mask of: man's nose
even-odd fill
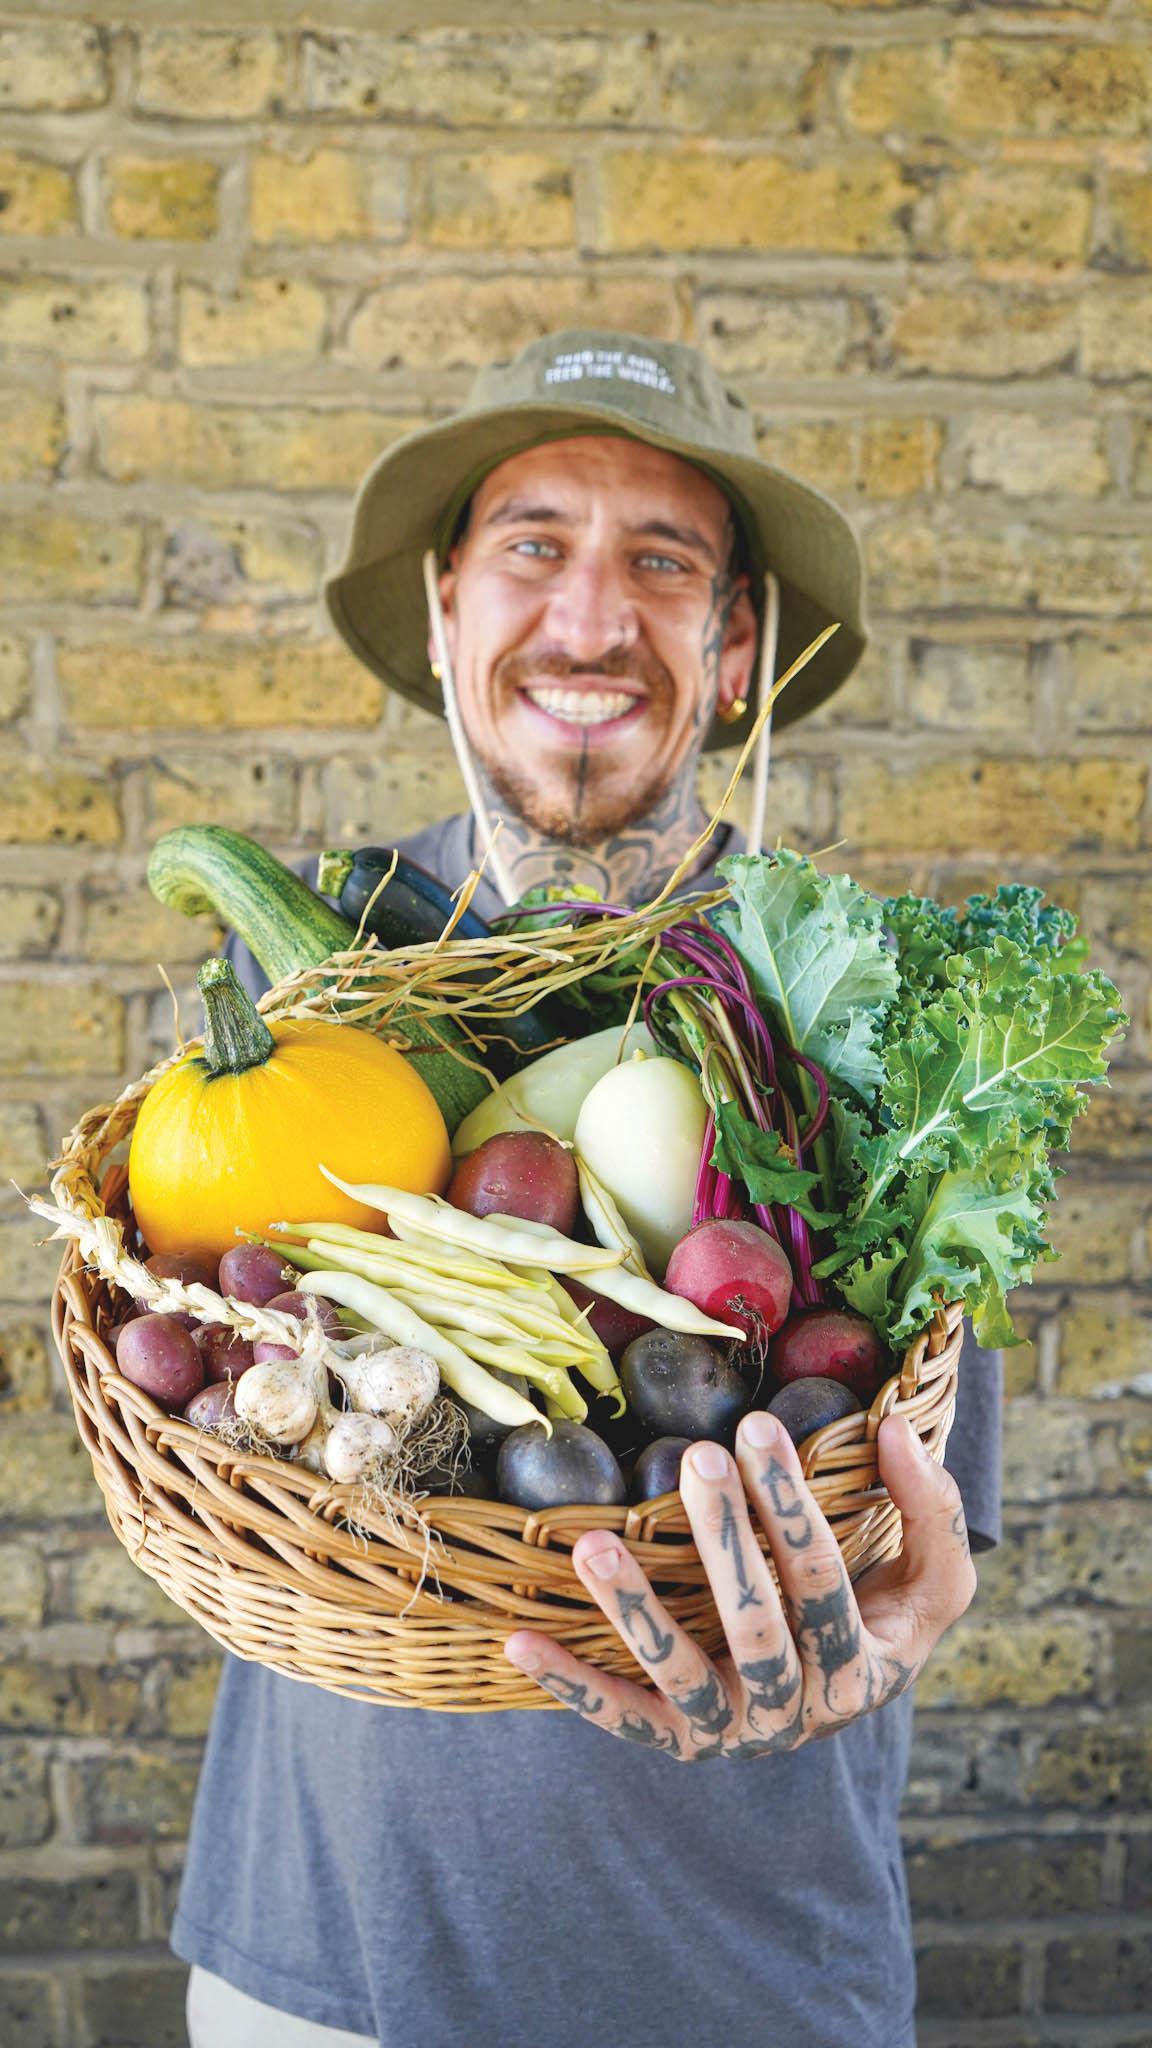
[[[570,561],[550,589],[545,623],[548,636],[575,658],[591,660],[614,649],[633,645],[637,637],[637,617],[619,569],[612,561],[587,556],[579,561]]]

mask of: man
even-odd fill
[[[968,1347],[947,1475],[918,1454],[902,1422],[882,1426],[881,1469],[905,1516],[905,1556],[851,1586],[789,1444],[743,1427],[736,1451],[684,1462],[681,1490],[729,1638],[726,1656],[708,1661],[667,1617],[646,1577],[613,1535],[590,1530],[574,1549],[575,1568],[653,1680],[646,1688],[596,1670],[538,1632],[514,1631],[505,1652],[571,1713],[462,1715],[362,1706],[227,1659],[201,1784],[173,1945],[194,1967],[188,1999],[193,2048],[344,2048],[355,2040],[393,2048],[711,2048],[913,2048],[914,1981],[897,1820],[910,1732],[910,1685],[941,1633],[967,1606],[975,1579],[967,1550],[997,1537],[998,1361]],[[553,879],[638,903],[656,892],[689,852],[705,822],[694,789],[701,749],[730,741],[754,673],[763,574],[779,579],[779,671],[833,618],[841,627],[780,701],[780,723],[801,715],[843,682],[863,647],[856,542],[835,507],[759,459],[743,405],[690,349],[623,335],[551,335],[481,379],[465,412],[391,449],[360,492],[349,561],[327,592],[334,621],[359,656],[411,699],[436,707],[419,563],[436,547],[444,630],[481,803],[505,821],[500,841],[514,890]],[[401,849],[457,886],[480,857],[474,819],[462,815],[414,836]],[[752,1535],[753,1516],[767,1531],[789,1604],[782,1607]],[[725,831],[685,880],[700,887],[739,837]]]

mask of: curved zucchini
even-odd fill
[[[158,900],[191,916],[211,914],[236,931],[274,985],[305,968],[321,965],[332,953],[349,949],[355,942],[355,928],[285,865],[252,839],[223,827],[190,825],[177,828],[158,839],[148,863],[148,883]],[[429,1047],[429,1052],[414,1051],[413,1063],[437,1099],[450,1133],[490,1090],[485,1077],[438,1047],[445,1039],[467,1044],[448,1018],[437,1019],[435,1032],[413,1017],[396,1020],[414,1047]]]

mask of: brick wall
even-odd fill
[[[1112,1091],[1081,1128],[1057,1228],[1065,1254],[1023,1306],[1034,1344],[1010,1357],[1007,1542],[924,1682],[907,1831],[921,1942],[925,2044],[1145,2043],[1152,1986],[1147,1475],[1152,1453],[1148,1174],[1139,1123],[1149,1101],[1148,593],[1152,586],[1152,106],[1148,0],[1083,0],[1058,9],[700,0],[648,12],[627,0],[574,21],[561,5],[454,10],[347,0],[316,30],[257,0],[207,0],[191,30],[160,0],[53,5],[0,26],[0,219],[10,276],[0,307],[0,723],[0,1143],[4,1172],[29,1186],[71,1119],[171,1042],[158,959],[184,991],[211,935],[158,910],[141,885],[150,840],[181,819],[226,820],[284,851],[410,829],[458,800],[443,732],[392,702],[325,637],[315,592],[340,546],[350,490],[376,450],[460,398],[474,366],[550,326],[597,321],[698,341],[755,402],[765,448],[849,505],[867,540],[877,644],[847,695],[779,746],[772,829],[806,848],[836,842],[862,879],[958,896],[997,877],[1037,878],[1082,911],[1135,1017]],[[3,1396],[0,1436],[0,2038],[25,2048],[180,2043],[180,1975],[162,1946],[216,1668],[207,1643],[112,1546],[47,1353],[44,1307],[55,1254],[35,1249],[14,1197],[0,1204]]]

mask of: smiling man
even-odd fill
[[[967,1345],[946,1473],[918,1455],[906,1426],[890,1417],[880,1428],[881,1469],[905,1517],[905,1555],[853,1585],[787,1439],[758,1442],[751,1417],[731,1454],[697,1445],[680,1489],[728,1637],[725,1655],[707,1659],[668,1616],[646,1575],[610,1531],[588,1531],[574,1548],[574,1567],[648,1675],[646,1686],[598,1671],[535,1631],[511,1631],[505,1652],[570,1712],[461,1715],[360,1705],[227,1657],[208,1743],[173,1944],[190,1963],[191,2048],[775,2048],[913,2048],[914,1969],[897,1819],[908,1759],[912,1683],[939,1636],[972,1597],[970,1551],[998,1537],[998,1360]],[[348,561],[327,589],[333,620],[358,657],[413,703],[439,710],[421,562],[435,550],[446,643],[481,801],[504,820],[500,843],[514,891],[551,881],[638,903],[654,894],[690,852],[705,821],[695,788],[701,752],[732,744],[752,684],[767,571],[779,588],[779,672],[833,620],[840,628],[782,696],[778,724],[803,716],[846,680],[863,646],[858,547],[843,514],[759,455],[747,409],[692,349],[620,335],[550,335],[482,376],[463,411],[388,450],[359,492]],[[477,823],[465,811],[399,843],[453,888],[479,863]],[[723,827],[684,884],[704,885],[740,835]],[[754,1538],[763,1527],[779,1569],[782,1601]],[[502,907],[487,878],[473,901],[482,914]],[[254,962],[232,947],[251,988],[262,987]]]

